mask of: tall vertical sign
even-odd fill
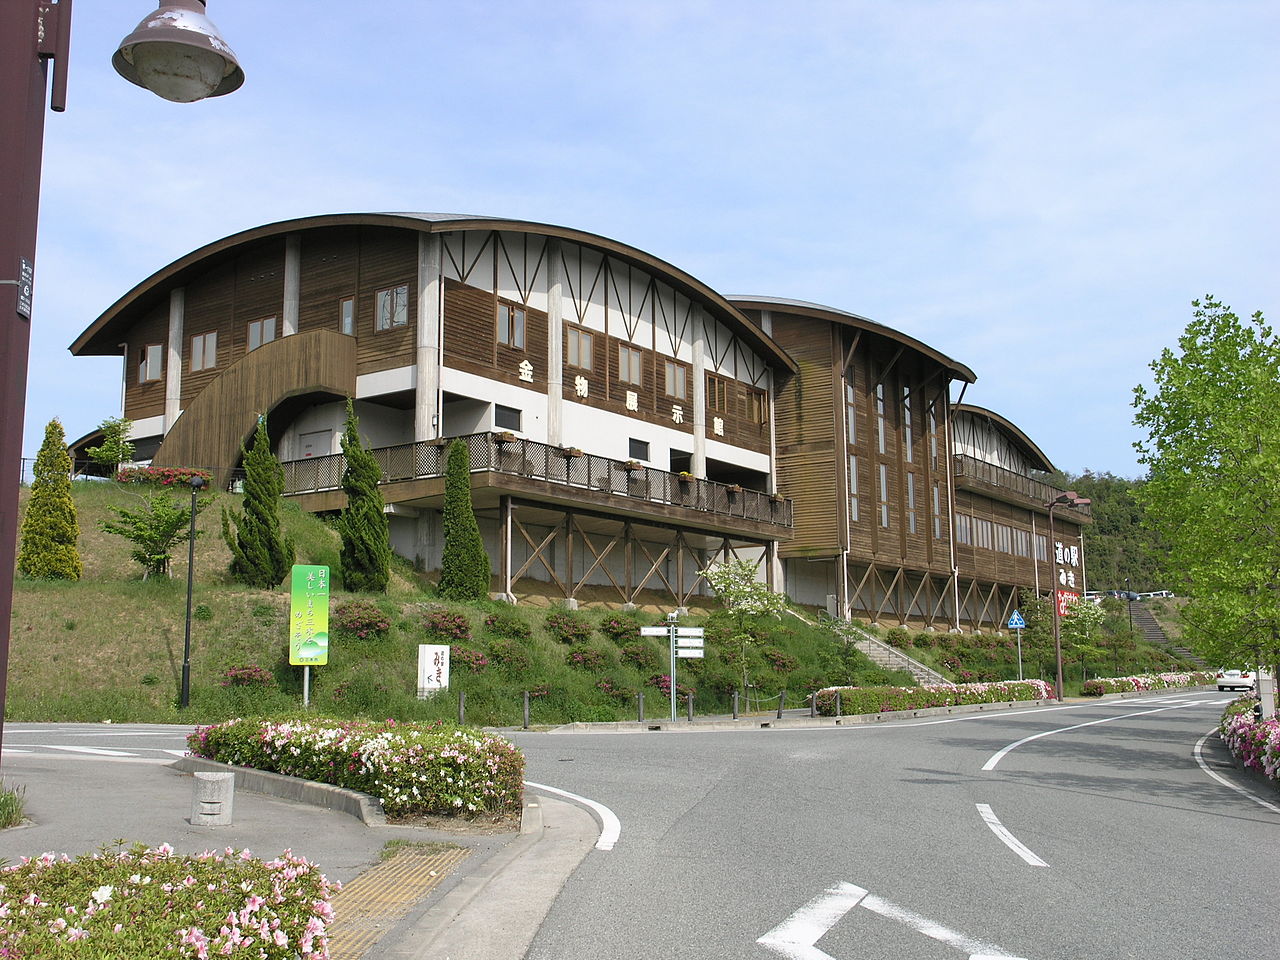
[[[304,666],[304,706],[309,705],[310,667],[314,665],[325,665],[328,661],[329,570],[326,565],[299,565],[292,566],[289,650],[289,664]]]

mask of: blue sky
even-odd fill
[[[1130,397],[1161,348],[1174,345],[1196,297],[1211,292],[1243,313],[1280,313],[1280,205],[1275,184],[1280,142],[1280,6],[1272,2],[879,0],[788,4],[753,2],[399,2],[211,0],[208,8],[248,75],[240,92],[200,104],[169,104],[117,77],[108,62],[118,43],[155,5],[153,0],[116,0],[75,6],[68,112],[48,115],[25,451],[33,456],[48,418],[60,416],[71,439],[119,412],[120,360],[70,357],[66,346],[111,303],[153,272],[200,245],[265,222],[335,211],[439,211],[503,216],[573,226],[624,242],[666,259],[722,292],[812,300],[861,314],[911,334],[974,369],[979,379],[964,396],[1020,425],[1061,469],[1137,476]]]

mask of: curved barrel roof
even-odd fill
[[[986,420],[1009,439],[1014,445],[1026,455],[1036,469],[1053,472],[1056,468],[1039,447],[1017,426],[1002,416],[988,409],[970,404],[958,404],[953,407],[953,415],[964,414]]]

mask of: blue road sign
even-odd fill
[[[1008,629],[1023,629],[1027,626],[1024,619],[1019,610],[1015,610],[1010,617],[1008,623]]]

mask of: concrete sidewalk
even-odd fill
[[[594,845],[600,831],[589,813],[577,805],[528,793],[521,831],[494,835],[478,835],[399,825],[369,826],[348,813],[236,789],[232,824],[219,827],[190,824],[193,779],[163,761],[8,753],[4,762],[4,785],[23,788],[28,824],[0,832],[0,856],[11,863],[49,851],[75,856],[139,842],[152,847],[167,842],[179,853],[199,853],[207,849],[244,848],[268,859],[287,849],[316,862],[323,873],[346,884],[377,864],[388,841],[401,840],[455,844],[471,851],[402,919],[391,926],[363,956],[375,960],[520,960],[565,881]]]

